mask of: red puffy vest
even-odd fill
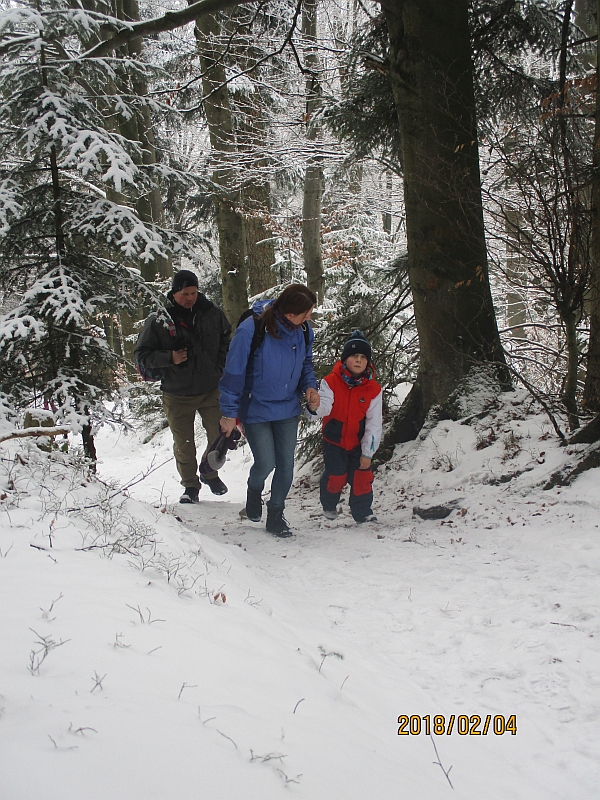
[[[324,440],[338,446],[347,451],[353,450],[359,445],[364,433],[366,413],[373,398],[377,396],[382,389],[373,377],[359,385],[352,387],[343,379],[341,372],[343,367],[342,362],[338,361],[334,366],[333,371],[324,378],[333,392],[334,398],[332,409],[329,415],[323,418],[323,436]]]

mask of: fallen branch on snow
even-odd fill
[[[0,436],[0,443],[17,438],[32,437],[52,437],[60,435],[67,435],[73,432],[69,429],[60,427],[30,427],[32,428],[19,429],[7,434]]]

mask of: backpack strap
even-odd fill
[[[249,361],[260,346],[264,340],[266,331],[264,324],[261,323],[261,318],[254,314],[253,313],[254,327],[254,331],[251,343],[249,357]]]
[[[304,336],[305,346],[307,350],[308,348],[310,343],[309,326],[307,321],[304,321],[301,326]]]
[[[249,360],[251,359],[256,351],[264,341],[266,330],[259,316],[252,314],[254,322],[254,331],[251,343],[249,355]],[[310,336],[308,323],[306,321],[301,324],[306,349],[308,349],[310,342]]]

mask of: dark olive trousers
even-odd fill
[[[181,478],[181,484],[185,487],[200,487],[194,431],[196,412],[200,414],[202,424],[206,432],[208,442],[203,457],[210,446],[219,434],[219,423],[221,416],[221,412],[219,404],[219,389],[204,394],[183,396],[163,393],[163,403],[169,427],[173,436],[173,448],[177,469]],[[217,476],[216,472],[212,473],[208,472],[203,475],[209,479]]]

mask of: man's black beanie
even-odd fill
[[[174,275],[172,285],[172,293],[174,294],[188,287],[193,286],[197,288],[199,285],[197,276],[192,272],[188,270],[180,270]]]
[[[370,344],[364,335],[360,330],[354,330],[344,346],[341,357],[341,361],[345,362],[348,357],[353,355],[362,354],[365,356],[370,363],[372,352]]]

